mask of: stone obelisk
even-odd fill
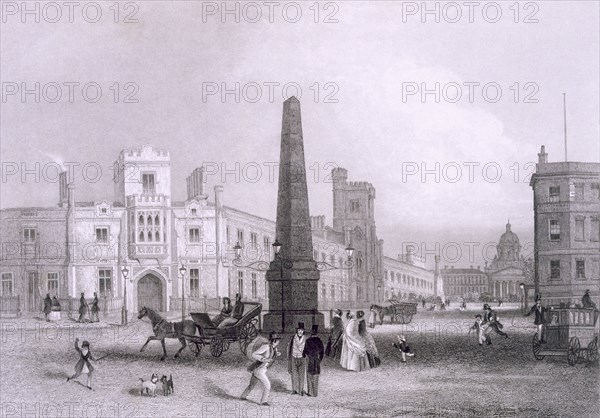
[[[272,261],[266,275],[269,286],[269,311],[264,317],[263,329],[268,332],[294,332],[298,323],[303,322],[308,330],[314,324],[319,325],[320,329],[324,329],[324,317],[318,310],[318,286],[320,275],[313,257],[313,249],[308,197],[301,117],[300,103],[295,96],[284,102],[282,124],[276,228],[276,239],[282,245],[278,258]]]

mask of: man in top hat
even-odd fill
[[[304,323],[300,322],[297,327],[296,332],[292,337],[288,346],[288,371],[291,375],[292,381],[292,394],[297,394],[304,395],[304,382],[306,370],[306,361],[304,356],[304,352],[306,341],[306,337],[304,334]]]
[[[98,297],[96,292],[94,292],[94,298],[92,303],[90,319],[90,322],[99,322],[99,302]]]
[[[50,297],[49,293],[47,293],[46,298],[45,296],[44,303],[43,312],[45,316],[45,321],[50,322],[49,316],[52,310],[52,300]]]
[[[318,325],[312,325],[311,337],[307,339],[303,353],[304,356],[308,358],[307,371],[307,395],[315,398],[318,394],[318,383],[320,372],[320,364],[324,356],[324,346],[322,341],[318,336]]]
[[[249,384],[242,394],[241,399],[246,400],[248,395],[259,381],[263,387],[263,392],[261,398],[261,405],[269,406],[268,402],[270,393],[271,385],[270,381],[267,375],[268,368],[273,364],[275,356],[281,354],[276,351],[281,338],[278,334],[271,332],[269,336],[269,343],[262,345],[253,352],[252,357],[258,362],[249,369],[252,374],[251,379]]]
[[[335,314],[332,319],[332,326],[329,338],[328,346],[330,344],[330,348],[329,356],[339,360],[341,355],[342,342],[342,338],[344,330],[344,327],[342,319],[342,311],[339,309],[335,309]]]
[[[482,325],[484,328],[484,333],[486,338],[487,346],[492,344],[491,338],[489,334],[492,330],[499,335],[509,338],[508,334],[507,334],[500,330],[503,328],[503,324],[498,320],[496,311],[492,310],[488,303],[483,305],[484,312]]]
[[[582,298],[582,306],[585,308],[594,308],[595,310],[596,306],[595,303],[592,301],[589,293],[589,289],[585,291],[585,293]]]
[[[78,311],[79,313],[79,317],[77,321],[78,322],[80,323],[85,321],[85,316],[89,309],[89,306],[85,298],[85,296],[84,292],[81,292],[80,302],[80,306]]]
[[[535,317],[534,324],[537,328],[537,334],[540,339],[540,343],[545,343],[543,331],[543,326],[546,322],[545,313],[546,315],[546,308],[541,305],[541,299],[538,295],[536,298],[536,303],[531,309],[525,316],[529,316],[535,312]]]

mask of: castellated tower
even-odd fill
[[[348,182],[347,170],[343,168],[336,168],[332,170],[333,190],[333,230],[349,232],[350,240],[347,244],[351,244],[355,249],[355,267],[354,272],[356,281],[355,300],[360,301],[373,301],[377,299],[377,286],[382,286],[383,271],[382,244],[378,239],[376,233],[374,207],[375,189],[370,182]]]

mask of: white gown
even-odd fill
[[[357,320],[353,318],[346,322],[344,328],[344,333],[342,339],[342,347],[340,365],[347,370],[360,371],[368,367],[368,363],[366,360],[366,351],[363,340],[358,333],[358,325]],[[367,366],[365,368],[365,362]]]

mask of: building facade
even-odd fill
[[[485,271],[481,270],[481,266],[465,268],[457,268],[445,266],[441,273],[444,286],[444,290],[446,297],[453,301],[464,298],[469,298],[478,299],[481,294],[489,292],[489,278]]]
[[[534,195],[535,273],[535,286],[544,301],[549,304],[570,303],[581,303],[581,297],[588,288],[592,297],[598,305],[599,299],[600,273],[600,163],[564,162],[548,162],[548,155],[542,145],[535,171],[530,182]]]
[[[59,184],[59,203],[57,207],[4,209],[0,211],[2,256],[0,267],[2,296],[21,295],[23,310],[39,311],[44,294],[49,293],[62,299],[79,297],[82,291],[89,297],[96,291],[109,311],[121,309],[126,293],[129,312],[145,305],[160,311],[181,309],[182,298],[188,309],[216,308],[219,304],[218,298],[239,293],[247,300],[262,301],[268,309],[266,273],[260,269],[260,262],[273,259],[272,245],[275,240],[275,222],[222,204],[223,186],[214,187],[214,199],[209,199],[201,169],[194,170],[187,179],[187,195],[185,201],[171,201],[171,164],[169,152],[149,146],[123,150],[116,161],[114,198],[88,202],[76,201],[76,185],[67,182],[66,173],[61,173]],[[319,308],[363,306],[370,302],[380,301],[377,289],[383,287],[383,241],[377,238],[374,214],[375,189],[370,183],[348,182],[346,170],[339,168],[332,172],[334,206],[333,227],[325,225],[325,216],[312,216],[314,259],[335,268],[322,270],[319,283]],[[345,247],[355,247],[353,268],[347,269]],[[241,261],[234,264],[235,254],[234,246],[239,243],[242,248]],[[178,269],[184,264],[186,275],[181,276]],[[128,272],[126,279],[122,272],[125,266]]]
[[[384,300],[391,299],[400,299],[404,300],[411,299],[430,299],[438,296],[444,298],[443,290],[441,292],[442,280],[439,271],[439,257],[435,258],[436,268],[432,270],[425,268],[425,259],[415,254],[413,248],[408,246],[406,254],[400,254],[396,259],[389,257],[384,257],[384,285],[382,289]]]

